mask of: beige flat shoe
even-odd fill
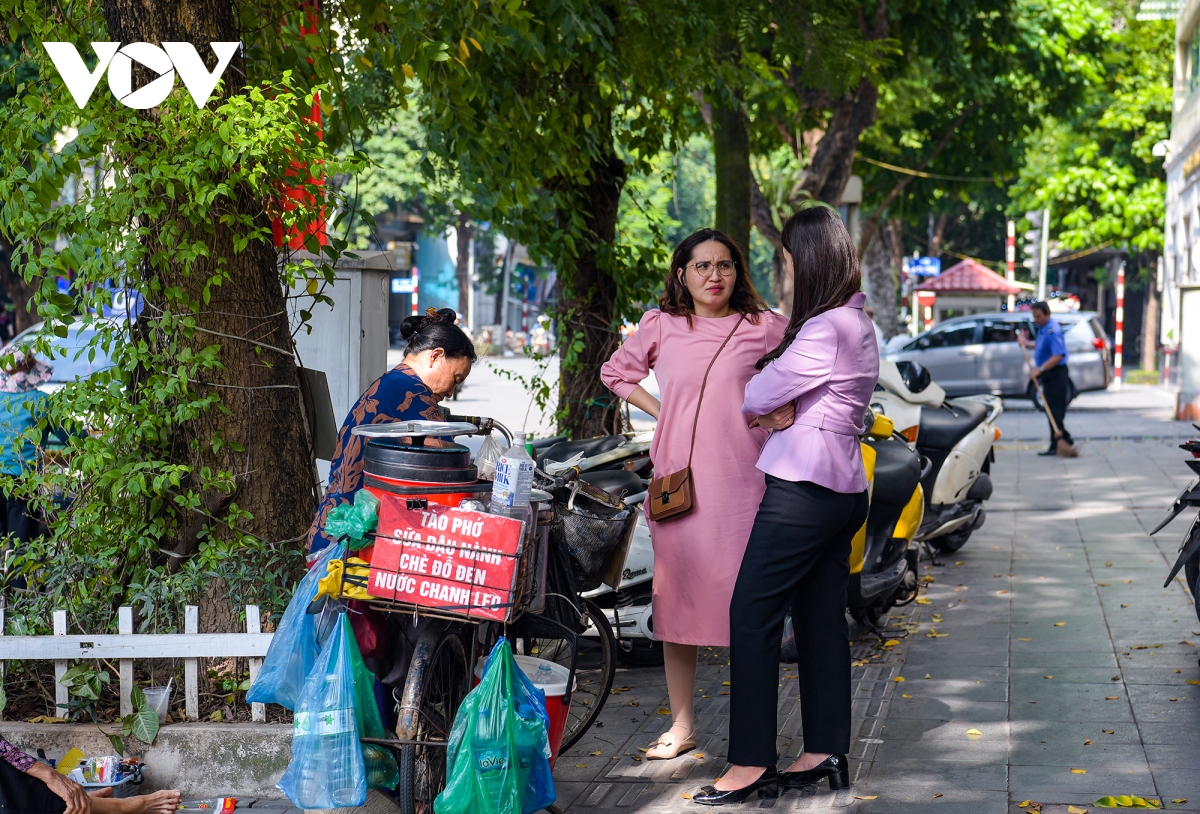
[[[660,736],[656,742],[646,753],[647,759],[654,760],[671,759],[696,747],[697,741],[694,734],[681,739],[669,731]]]

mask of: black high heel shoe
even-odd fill
[[[757,792],[759,797],[771,799],[778,797],[780,775],[775,766],[767,768],[759,778],[748,786],[734,790],[720,790],[711,785],[704,787],[692,797],[692,801],[697,804],[713,806],[741,803]]]
[[[848,788],[850,784],[847,757],[843,754],[832,754],[815,767],[806,771],[788,772],[779,772],[779,781],[784,789],[799,789],[818,782],[822,779],[828,778],[830,791]]]

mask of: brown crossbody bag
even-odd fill
[[[684,469],[656,478],[650,482],[644,506],[647,519],[657,522],[681,516],[691,511],[695,505],[695,499],[691,466],[701,406],[709,374],[717,359],[744,320],[746,315],[742,315],[722,344],[706,369],[697,403],[689,452],[688,466]]]

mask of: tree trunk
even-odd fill
[[[772,288],[779,310],[785,315],[790,316],[792,310],[793,290],[793,277],[792,270],[786,267],[783,256],[780,231],[776,227],[773,217],[771,207],[753,175],[750,174],[750,186],[751,218],[755,227],[763,238],[769,242],[774,248],[772,259]]]
[[[456,230],[457,244],[456,274],[459,294],[458,299],[458,314],[460,319],[464,324],[470,311],[470,300],[473,294],[471,259],[471,247],[476,228],[465,214],[458,214]]]
[[[36,310],[30,311],[30,305],[35,289],[21,276],[11,269],[11,260],[15,248],[0,236],[0,285],[14,304],[14,335],[36,324],[39,320]]]
[[[942,212],[933,223],[933,228],[931,229],[927,251],[929,257],[938,257],[941,255],[944,242],[945,233],[949,218],[949,212]]]
[[[196,332],[188,343],[194,352],[218,343],[220,366],[206,371],[204,381],[190,384],[199,397],[218,396],[221,404],[181,422],[169,442],[171,461],[191,466],[191,475],[180,488],[200,495],[202,510],[178,517],[180,532],[162,545],[187,558],[197,553],[204,530],[215,539],[231,539],[234,533],[222,517],[233,502],[252,517],[238,523],[238,531],[290,547],[302,545],[316,505],[316,473],[300,394],[299,377],[275,247],[255,240],[238,253],[234,247],[238,235],[216,219],[194,226],[193,240],[204,239],[209,255],[198,259],[189,272],[176,262],[144,267],[143,274],[155,276],[164,288],[174,287],[199,304],[206,282],[221,268],[228,279],[211,289],[211,301],[195,313]],[[233,5],[226,0],[180,0],[170,3],[146,3],[139,0],[104,0],[103,9],[112,41],[182,42],[240,41]],[[230,597],[216,584],[200,602],[201,631],[235,630],[236,607],[249,597]],[[248,189],[240,189],[222,204],[250,217],[270,235],[270,224],[261,199]],[[224,74],[224,94],[240,93],[247,79],[240,54]],[[149,322],[173,304],[148,298],[138,326],[142,336],[151,336]],[[148,256],[157,251],[169,253],[158,223],[146,220]],[[236,481],[233,494],[203,478],[202,472],[232,472]],[[135,377],[130,398],[154,398]],[[135,63],[135,86],[153,77]],[[126,166],[134,166],[133,155],[117,157]],[[200,44],[201,56],[211,63],[212,55]],[[140,113],[154,119],[154,109]]]
[[[577,440],[622,431],[621,403],[600,381],[600,368],[619,346],[619,334],[613,327],[617,287],[606,249],[615,242],[619,199],[626,177],[626,164],[610,149],[593,163],[590,182],[579,189],[575,198],[593,238],[577,254],[572,275],[558,277],[562,293],[559,347],[561,358],[560,430]],[[570,218],[571,212],[561,212],[560,218]]]
[[[1145,306],[1143,324],[1142,359],[1141,368],[1146,371],[1157,370],[1157,357],[1159,326],[1159,304],[1153,274],[1150,279],[1145,292]]]
[[[828,126],[802,179],[801,186],[815,198],[833,205],[838,205],[852,173],[854,158],[862,132],[874,123],[877,117],[878,88],[864,77],[853,95],[842,97],[835,102]]]
[[[897,279],[885,236],[882,232],[877,232],[874,238],[866,246],[862,256],[863,281],[868,305],[874,310],[876,322],[887,339],[904,332],[904,326],[900,320],[896,301]]]
[[[712,134],[715,170],[715,228],[729,236],[748,257],[751,225],[751,179],[749,138],[743,113],[739,108],[716,101],[712,107]]]

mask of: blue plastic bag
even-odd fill
[[[319,628],[324,615],[309,615],[306,610],[317,594],[319,580],[326,575],[328,561],[344,556],[345,545],[333,544],[321,551],[316,561],[299,583],[276,630],[258,676],[247,694],[247,703],[275,703],[295,711],[300,693],[320,651]]]
[[[447,785],[434,801],[434,814],[531,814],[553,803],[556,797],[549,765],[548,719],[543,693],[524,677],[516,664],[508,640],[501,639],[490,654],[480,684],[466,696],[457,714],[450,733],[447,756]]]
[[[277,787],[298,807],[304,809],[325,809],[360,806],[365,803],[367,791],[367,772],[360,740],[355,701],[355,661],[361,662],[348,616],[340,612],[333,632],[319,655],[313,670],[304,685],[294,716],[291,761]]]

